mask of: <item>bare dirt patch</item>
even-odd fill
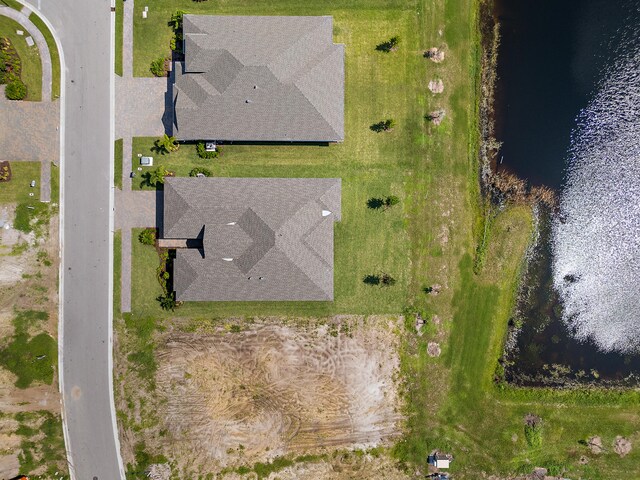
[[[394,380],[399,366],[396,331],[402,327],[402,317],[343,317],[326,324],[298,327],[271,320],[244,326],[241,332],[229,332],[221,328],[211,332],[170,332],[164,338],[158,354],[157,390],[160,398],[158,416],[168,437],[158,442],[146,437],[147,444],[156,448],[170,458],[211,471],[217,467],[262,462],[284,455],[320,454],[339,449],[367,448],[385,444],[399,434],[399,400]]]

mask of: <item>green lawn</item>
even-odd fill
[[[39,199],[40,166],[40,162],[10,162],[10,166],[12,173],[12,179],[8,182],[0,182],[0,204],[36,201]],[[36,187],[32,189],[29,185],[32,179],[36,181]],[[29,193],[34,193],[33,197],[29,197]]]
[[[23,7],[23,5],[15,0],[0,0],[0,5],[8,6],[9,7],[16,10],[21,10]]]
[[[46,333],[40,333],[34,336],[30,336],[30,329],[48,318],[47,312],[31,311],[20,311],[15,313],[13,322],[15,330],[14,334],[6,346],[0,349],[0,365],[15,374],[17,378],[15,384],[19,388],[28,388],[33,382],[51,384],[53,380],[54,370],[57,365],[57,345],[55,340]]]
[[[120,280],[121,274],[121,265],[122,247],[121,230],[114,231],[113,246],[114,251],[113,256],[113,304],[114,318],[120,317],[121,313],[121,284]]]
[[[114,72],[118,75],[123,76],[123,20],[124,0],[116,0],[115,35],[115,59]]]
[[[123,139],[119,139],[114,141],[114,184],[118,189],[122,189],[123,163]]]
[[[532,389],[500,388],[492,383],[511,311],[522,257],[531,233],[532,218],[529,208],[517,206],[500,213],[491,226],[484,267],[479,274],[473,274],[473,258],[480,219],[477,153],[478,37],[476,0],[348,0],[343,2],[284,0],[263,3],[235,0],[202,2],[157,0],[144,21],[141,16],[142,4],[136,4],[134,39],[134,74],[148,76],[150,61],[168,53],[171,32],[165,23],[175,9],[222,14],[333,14],[336,41],[346,43],[346,137],[344,143],[325,147],[295,146],[224,146],[222,157],[209,161],[197,159],[193,145],[182,145],[177,153],[164,156],[153,153],[156,166],[161,164],[183,176],[195,166],[205,166],[220,176],[336,176],[343,179],[343,220],[335,226],[335,303],[195,303],[182,305],[174,315],[203,318],[277,314],[303,316],[343,313],[421,312],[428,320],[435,314],[442,320],[439,327],[430,324],[424,337],[416,337],[411,314],[401,352],[401,368],[408,417],[404,436],[393,452],[401,463],[425,467],[427,452],[438,447],[456,455],[450,472],[458,479],[478,479],[490,474],[530,473],[534,466],[548,466],[552,472],[575,478],[604,479],[640,477],[640,402],[638,393],[591,391],[557,392]],[[141,245],[133,235],[133,314],[128,321],[165,317],[154,298],[162,292],[155,277],[158,258],[154,248]],[[542,446],[533,448],[525,442],[523,416],[530,412],[543,418]],[[361,281],[364,274],[384,269],[399,279],[398,285],[388,290],[366,287]],[[366,210],[366,198],[393,193],[401,197],[401,205],[385,213]],[[578,442],[592,435],[601,435],[609,452],[596,457]],[[632,453],[621,459],[610,448],[615,435],[625,435],[635,444]],[[422,51],[432,46],[446,46],[446,61],[436,65],[422,58]],[[401,36],[399,51],[389,54],[374,52],[375,45],[394,35]],[[425,114],[441,106],[447,111],[444,123],[437,128],[422,121]],[[391,133],[375,134],[367,127],[385,118],[394,118],[398,124]],[[443,78],[446,91],[437,97],[428,93],[427,83],[432,78]],[[153,139],[134,139],[133,155],[150,153]],[[443,346],[440,358],[428,357],[426,347],[431,340]],[[438,295],[426,295],[422,288],[435,284],[443,286]],[[589,457],[588,465],[578,463],[581,455]],[[138,177],[132,188],[141,188]]]
[[[51,32],[37,14],[33,13],[29,17],[29,18],[43,34],[47,43],[50,52],[52,67],[52,101],[60,97],[60,83],[61,79],[60,60],[59,54],[56,43]]]
[[[0,16],[0,37],[9,38],[21,60],[22,71],[21,72],[21,78],[23,82],[27,87],[27,95],[25,100],[34,101],[41,101],[42,79],[42,67],[39,53],[37,45],[27,46],[25,38],[30,35],[21,25],[8,17]],[[21,36],[16,33],[16,29],[24,31],[24,35]]]

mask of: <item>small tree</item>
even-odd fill
[[[396,280],[390,275],[386,273],[383,273],[381,277],[381,286],[388,287],[393,286],[396,284]]]
[[[171,153],[179,149],[179,145],[176,140],[175,136],[169,136],[165,134],[159,139],[154,142],[155,150],[162,154],[166,154]]]
[[[165,177],[171,174],[163,165],[161,165],[154,170],[145,173],[147,184],[151,186],[156,186],[164,184]]]
[[[145,245],[154,245],[156,240],[156,230],[152,228],[148,228],[146,229],[145,229],[141,232],[140,233],[138,237],[140,242]]]
[[[397,50],[397,46],[398,46],[400,40],[398,36],[393,36],[388,40],[384,42],[379,44],[376,46],[376,50],[379,51],[386,53]]]
[[[393,195],[390,195],[385,198],[384,202],[385,208],[389,208],[396,205],[400,202],[400,200],[397,196]]]
[[[13,100],[22,100],[26,97],[27,93],[27,88],[25,84],[18,78],[14,78],[5,88],[5,95],[8,99]]]
[[[371,130],[377,133],[391,131],[395,125],[395,121],[392,119],[387,119],[376,123],[370,126]]]
[[[177,10],[177,11],[173,13],[168,24],[170,26],[175,30],[178,30],[182,28],[183,18],[184,14],[189,13],[182,10]]]
[[[168,311],[174,311],[177,305],[175,298],[175,292],[170,292],[163,295],[158,296],[157,299],[159,302],[162,309]]]

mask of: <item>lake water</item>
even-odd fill
[[[640,66],[640,49],[634,43],[640,21],[640,0],[496,0],[495,13],[501,26],[496,103],[496,137],[503,142],[498,168],[514,172],[534,185],[544,184],[555,189],[563,199],[562,205],[573,217],[559,219],[543,215],[540,241],[530,264],[519,309],[523,325],[510,359],[515,363],[507,369],[509,379],[525,384],[562,383],[562,379],[599,382],[604,380],[633,382],[633,372],[640,372],[640,360],[636,346],[615,340],[615,329],[605,335],[598,334],[613,322],[595,317],[596,303],[601,307],[600,316],[615,312],[622,318],[616,328],[632,336],[640,327],[640,318],[619,314],[639,306],[640,292],[632,285],[615,287],[618,291],[606,296],[606,280],[599,279],[598,287],[584,282],[591,278],[598,279],[598,271],[589,272],[589,262],[633,276],[636,270],[624,271],[640,233],[633,230],[639,226],[624,206],[640,199],[640,192],[620,193],[624,200],[608,202],[606,192],[614,190],[615,185],[602,189],[600,197],[588,198],[591,186],[582,179],[602,173],[605,168],[620,166],[627,178],[640,172],[634,165],[640,162],[632,144],[625,146],[611,132],[623,121],[628,124],[628,142],[637,137],[635,122],[640,124],[640,96],[626,95],[625,88],[640,90],[636,77]],[[590,239],[578,229],[600,215],[607,235],[597,238],[591,253],[589,244],[580,251],[575,248]],[[572,212],[578,194],[584,198],[586,219]],[[601,132],[598,115],[606,115],[614,129]],[[617,222],[627,224],[627,230],[616,235]],[[572,309],[568,320],[561,299]],[[589,161],[589,156],[606,159],[598,164]],[[589,307],[592,311],[574,311],[576,305]],[[569,164],[573,174],[566,176]],[[615,66],[625,60],[624,68]]]

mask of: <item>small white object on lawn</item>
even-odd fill
[[[30,36],[29,36],[25,38],[26,42],[29,47],[33,46],[35,44],[33,38]]]
[[[144,20],[145,19],[147,18],[147,12],[146,10],[142,12],[142,16]]]
[[[16,30],[16,34],[20,36],[22,36],[24,33],[24,31],[22,30]]]

